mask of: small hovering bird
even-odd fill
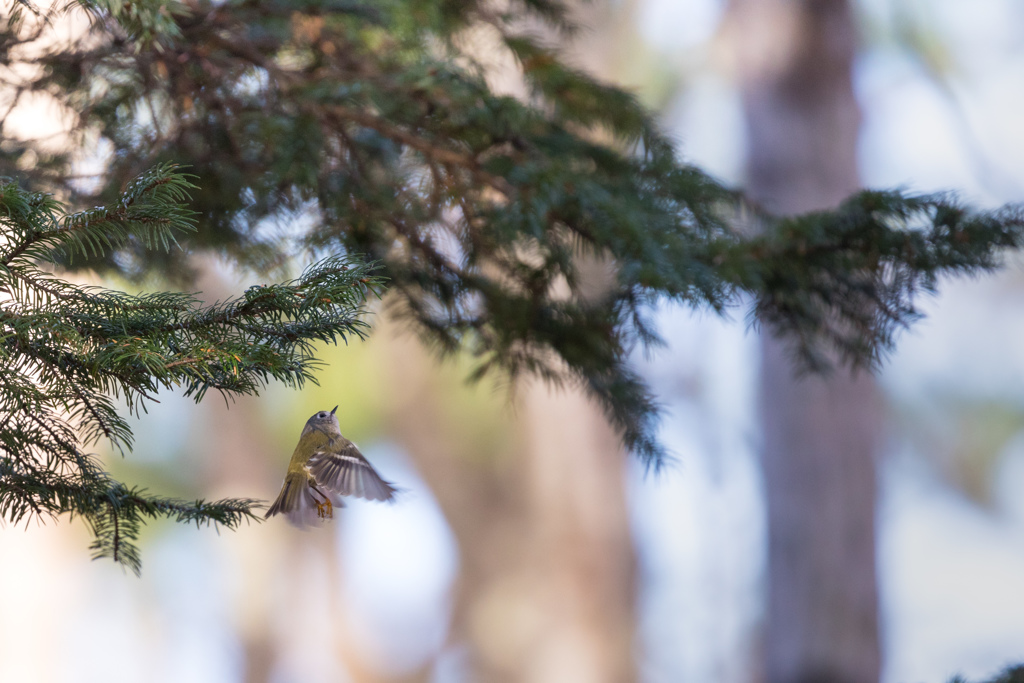
[[[392,501],[397,489],[381,478],[354,444],[341,435],[335,407],[331,412],[321,411],[308,418],[290,461],[282,490],[267,512],[265,519],[279,513],[285,515],[290,522],[299,527],[314,525],[319,521],[333,518],[333,505],[344,506],[339,496],[352,496],[371,500]]]

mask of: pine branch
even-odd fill
[[[988,683],[1024,683],[1024,665],[1018,665],[1009,667],[986,682]],[[949,683],[967,683],[966,679],[960,676],[955,676]]]
[[[969,274],[998,266],[1001,251],[1021,247],[1020,210],[973,212],[949,197],[919,197],[897,192],[861,193],[834,211],[794,217],[767,216],[735,191],[677,157],[671,141],[631,93],[603,83],[567,63],[556,47],[522,31],[533,20],[565,37],[575,30],[568,4],[557,0],[522,0],[501,11],[483,0],[449,3],[396,0],[367,7],[352,3],[189,3],[189,14],[152,15],[161,0],[148,0],[134,9],[123,3],[84,2],[96,28],[87,40],[29,60],[36,77],[18,86],[57,93],[84,131],[98,132],[117,149],[99,193],[76,200],[113,207],[81,219],[96,229],[64,233],[52,224],[24,254],[41,257],[46,248],[78,266],[115,269],[132,278],[151,268],[187,275],[182,257],[143,249],[169,234],[260,269],[274,263],[286,238],[255,227],[302,214],[309,228],[301,238],[311,252],[366,253],[389,279],[395,310],[441,355],[468,349],[479,362],[474,375],[527,373],[584,387],[599,400],[627,446],[654,467],[665,457],[654,435],[658,405],[624,359],[632,349],[661,342],[651,322],[656,305],[666,300],[720,313],[752,297],[754,322],[788,337],[805,368],[822,372],[838,363],[875,368],[919,311],[915,302],[945,274]],[[291,320],[263,314],[263,302],[316,302],[276,288],[198,315],[189,299],[132,301],[150,312],[134,315],[104,292],[68,292],[39,273],[24,272],[8,284],[26,304],[44,305],[55,316],[74,315],[77,333],[99,341],[90,358],[112,369],[105,386],[143,395],[171,380],[197,398],[210,388],[252,392],[271,378],[299,385],[312,376],[307,339],[339,339],[358,331],[326,324],[315,310],[288,308]],[[146,169],[168,159],[188,163],[204,189],[196,193],[195,215],[179,216],[173,230],[141,213],[132,221],[116,212],[120,186]],[[518,64],[531,93],[528,103],[492,93],[472,56],[459,49],[459,35],[484,27]],[[11,216],[46,216],[45,196],[35,195],[10,206]],[[195,341],[192,328],[217,337],[216,353]],[[104,323],[108,310],[117,310],[118,330]],[[257,357],[244,348],[253,339],[263,346]],[[197,233],[183,232],[192,218],[204,227]],[[58,172],[49,181],[71,191]],[[108,228],[120,237],[105,243]],[[764,229],[751,238],[750,224]]]
[[[825,372],[838,362],[846,365],[876,367],[895,343],[897,332],[921,317],[914,300],[922,293],[933,293],[938,279],[945,275],[970,275],[999,267],[1002,251],[1024,246],[1024,207],[1009,207],[987,212],[970,210],[950,195],[907,195],[902,193],[865,191],[849,199],[834,212],[822,212],[786,219],[768,218],[768,230],[762,237],[739,240],[711,257],[727,280],[757,297],[754,320],[771,325],[775,331],[792,340],[795,356],[807,371]]]
[[[380,293],[383,280],[374,274],[375,266],[352,256],[332,257],[311,265],[296,281],[250,288],[242,296],[206,306],[193,295],[163,292],[136,295],[67,283],[40,268],[66,256],[114,249],[133,238],[151,246],[171,247],[177,234],[192,229],[192,215],[183,204],[193,186],[174,166],[163,164],[132,182],[114,203],[70,215],[48,196],[24,192],[13,181],[0,185],[0,219],[6,240],[1,246],[0,287],[8,296],[0,302],[0,501],[0,516],[16,524],[28,518],[56,518],[63,514],[82,516],[94,534],[92,551],[138,572],[142,562],[135,541],[144,522],[162,516],[178,522],[233,527],[255,518],[259,504],[253,500],[185,501],[154,496],[111,479],[96,458],[82,449],[103,439],[124,450],[131,449],[131,431],[113,399],[123,397],[130,411],[136,411],[160,389],[180,389],[199,402],[210,388],[229,394],[255,393],[272,380],[296,386],[315,379],[315,343],[364,338],[368,328],[362,317],[367,296]]]

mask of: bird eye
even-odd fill
[[[319,418],[324,418],[328,415],[324,412],[320,412],[318,415]]]

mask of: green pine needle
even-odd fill
[[[364,338],[369,328],[361,318],[367,297],[380,293],[383,280],[374,274],[375,266],[356,257],[332,257],[314,264],[293,282],[249,288],[241,297],[205,306],[190,294],[163,292],[136,295],[67,283],[44,268],[65,257],[107,253],[135,239],[149,248],[169,248],[180,235],[194,231],[194,214],[185,207],[194,184],[174,165],[160,165],[138,178],[113,203],[69,215],[50,196],[23,191],[12,180],[0,183],[0,322],[0,517],[16,524],[29,518],[55,518],[65,513],[84,518],[94,535],[94,556],[111,558],[138,573],[142,563],[135,542],[144,521],[162,516],[178,522],[235,528],[243,521],[255,520],[256,500],[236,500],[187,502],[154,496],[111,479],[87,448],[103,440],[123,450],[132,449],[132,434],[118,404],[137,414],[160,389],[179,389],[199,402],[211,388],[226,394],[253,394],[273,380],[296,388],[316,379],[315,343]]]

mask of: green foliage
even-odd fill
[[[996,676],[986,682],[988,683],[1024,683],[1024,665],[1018,665],[1009,667]],[[956,676],[949,683],[967,683],[966,679],[960,676]]]
[[[134,242],[147,248],[168,246],[194,229],[192,213],[183,205],[193,184],[173,166],[161,166],[133,181],[115,202],[79,213],[66,213],[51,196],[22,190],[14,181],[0,180],[0,478],[0,517],[15,523],[30,517],[54,517],[66,513],[83,517],[96,537],[92,547],[97,557],[110,557],[138,572],[140,564],[134,541],[145,518],[166,517],[177,521],[233,527],[254,517],[255,500],[183,501],[158,497],[113,480],[87,448],[104,439],[123,451],[132,447],[131,431],[115,402],[123,399],[130,412],[141,412],[159,389],[180,389],[199,402],[211,388],[227,395],[255,393],[272,379],[298,388],[314,377],[313,342],[362,338],[367,326],[358,319],[367,296],[380,285],[370,266],[354,258],[330,258],[315,264],[294,282],[249,288],[240,298],[202,306],[193,295],[167,292],[133,295],[65,282],[43,268],[45,263],[101,255]]]
[[[919,317],[913,299],[921,292],[934,292],[939,275],[969,275],[996,268],[1000,250],[1020,247],[1024,238],[1024,209],[1012,206],[989,212],[971,210],[949,195],[909,195],[898,192],[866,191],[851,197],[834,212],[823,212],[787,219],[770,219],[763,235],[745,239],[714,258],[721,275],[755,296],[754,319],[793,339],[798,358],[808,370],[828,371],[837,353],[844,364],[875,366],[895,343],[895,333]]]
[[[650,320],[654,304],[667,300],[718,311],[752,299],[756,319],[793,338],[795,352],[809,369],[824,369],[835,359],[874,366],[891,346],[895,332],[918,316],[913,301],[945,272],[970,272],[995,266],[1000,249],[1021,245],[1021,212],[974,213],[947,197],[916,197],[897,192],[859,194],[835,211],[792,218],[765,216],[738,194],[676,157],[671,143],[631,94],[599,82],[568,64],[553,45],[576,29],[567,4],[559,0],[518,0],[503,5],[469,0],[276,0],[190,1],[163,12],[125,13],[123,4],[82,0],[76,7],[92,17],[91,34],[32,58],[19,88],[49,91],[76,117],[78,130],[110,140],[115,150],[95,196],[76,195],[76,201],[110,201],[123,182],[157,163],[188,163],[199,179],[194,205],[202,229],[188,239],[191,247],[216,249],[256,268],[271,268],[288,255],[292,234],[274,225],[302,225],[301,246],[313,253],[365,253],[380,262],[390,281],[394,308],[443,354],[467,348],[478,358],[477,373],[530,374],[582,384],[601,401],[629,448],[655,467],[664,455],[654,435],[655,401],[625,359],[632,347],[659,343]],[[462,48],[468,35],[484,36],[518,63],[530,94],[525,101],[492,93],[475,56]],[[83,263],[137,275],[154,266],[184,273],[184,261],[129,244]],[[72,190],[49,157],[29,175],[33,182]],[[3,40],[14,46],[29,29],[12,25]]]

